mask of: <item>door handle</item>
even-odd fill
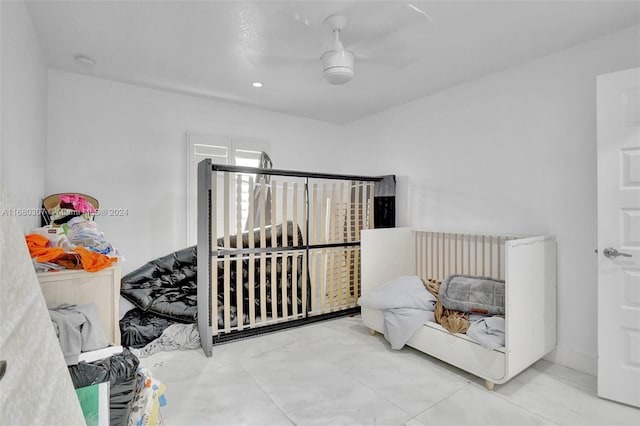
[[[613,259],[619,256],[626,257],[632,257],[632,255],[631,254],[619,252],[616,248],[608,247],[603,250],[603,252],[604,256],[608,258]]]

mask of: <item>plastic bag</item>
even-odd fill
[[[110,426],[124,425],[128,418],[130,402],[135,394],[136,382],[136,374],[139,364],[138,358],[127,349],[123,347],[123,352],[91,363],[81,362],[68,368],[75,389],[103,382],[110,382]]]
[[[84,219],[80,217],[75,217],[66,224],[66,233],[68,238],[68,242],[73,246],[79,246],[84,247],[93,252],[116,258],[120,261],[124,261],[124,257],[120,253],[113,245],[109,243],[94,221]]]

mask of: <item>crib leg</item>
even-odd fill
[[[376,330],[372,328],[370,328],[369,331],[370,335],[375,336],[376,334]]]
[[[485,386],[487,390],[492,391],[494,390],[494,384],[493,382],[489,380],[485,380]]]

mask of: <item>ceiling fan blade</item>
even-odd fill
[[[346,47],[354,52],[357,57],[368,58],[374,58],[378,56],[385,57],[411,57],[417,60],[424,57],[426,49],[431,45],[432,38],[429,36],[429,32],[413,27],[404,27],[378,34],[376,37],[360,41],[354,44],[350,44]]]
[[[407,3],[403,2],[380,2],[383,4],[375,4],[368,9],[364,8],[354,8],[354,14],[369,12],[369,16],[355,17],[350,20],[352,24],[345,29],[343,36],[343,41],[346,45],[347,49],[351,50],[357,55],[370,57],[400,51],[402,56],[419,56],[421,52],[421,43],[415,43],[415,39],[428,41],[428,36],[433,30],[433,20],[427,11],[427,5],[422,2]],[[375,14],[371,14],[371,10],[375,10]]]
[[[414,11],[419,14],[425,17],[429,22],[434,23],[434,22],[431,16],[424,9],[426,8],[422,8],[415,5],[411,3],[407,3],[407,6]]]
[[[379,55],[371,57],[356,55],[355,59],[356,63],[356,66],[361,65],[372,65],[381,66],[398,70],[405,69],[422,60],[423,59],[415,56],[387,55]]]

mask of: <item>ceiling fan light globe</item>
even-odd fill
[[[337,85],[344,84],[352,80],[353,76],[353,69],[344,67],[338,67],[325,70],[324,75],[327,82]]]
[[[329,51],[324,53],[321,58],[323,69],[323,73],[326,81],[332,84],[344,84],[350,81],[353,77],[354,72],[353,68],[354,64],[354,56],[352,52],[344,50],[339,50],[337,51]]]

